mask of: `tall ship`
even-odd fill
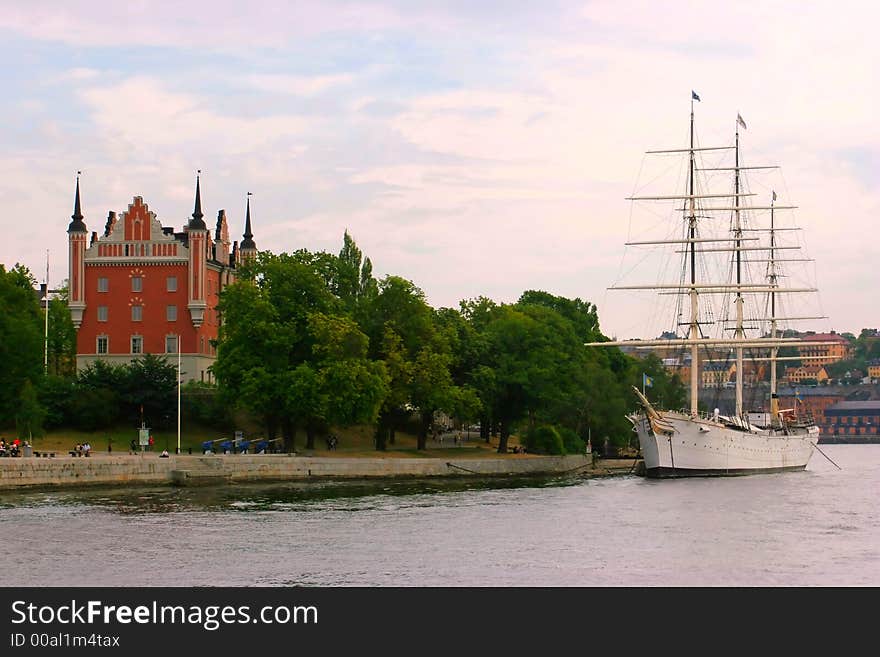
[[[694,102],[701,98],[692,91],[688,147],[646,152],[646,157],[682,158],[679,180],[685,183],[674,195],[634,195],[626,200],[651,206],[655,220],[663,206],[669,208],[674,226],[665,230],[660,239],[627,242],[628,246],[649,250],[662,249],[668,254],[664,274],[673,280],[652,284],[614,285],[611,290],[647,290],[674,301],[671,330],[658,339],[587,343],[591,347],[624,347],[630,349],[679,349],[689,366],[690,407],[681,410],[661,409],[643,391],[633,387],[639,409],[627,416],[637,435],[647,477],[727,476],[804,470],[817,447],[819,428],[795,408],[780,408],[777,392],[777,361],[810,359],[806,356],[791,355],[800,341],[781,328],[800,321],[826,319],[821,315],[806,316],[798,300],[818,291],[816,287],[795,284],[787,268],[810,259],[799,257],[799,247],[779,238],[799,228],[779,225],[779,214],[795,208],[779,201],[776,191],[766,188],[763,203],[747,178],[778,167],[741,165],[740,130],[747,125],[737,113],[733,145],[706,147],[695,143]],[[735,405],[724,413],[700,403],[701,373],[723,368],[734,372]],[[751,366],[750,391],[760,391],[759,408],[745,409],[743,394],[747,365]],[[769,364],[769,385],[758,382],[755,371],[765,372]],[[707,396],[718,387],[705,387],[702,393]]]

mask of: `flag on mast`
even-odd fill
[[[643,388],[648,387],[652,387],[653,383],[653,379],[650,377],[645,373],[643,373]]]
[[[747,129],[747,126],[745,122],[742,118],[740,114],[738,112],[737,117],[737,123],[743,127],[745,129]]]
[[[777,195],[774,189],[772,192],[772,199],[773,201],[777,200]]]
[[[699,96],[696,92],[692,90],[692,99],[695,100],[700,101],[700,97]]]

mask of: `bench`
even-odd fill
[[[47,457],[55,458],[55,452],[50,452],[42,451],[44,452],[37,451],[33,451],[35,457]]]

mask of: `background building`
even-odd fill
[[[822,428],[822,436],[826,442],[877,442],[880,438],[880,401],[876,400],[866,401],[843,401],[825,409],[825,424]]]
[[[799,356],[804,357],[810,357],[809,364],[815,366],[826,365],[851,358],[853,349],[849,340],[837,333],[814,333],[802,335],[801,338],[806,344],[797,345]],[[808,343],[829,342],[834,343],[829,345],[810,344]]]
[[[210,368],[216,357],[215,343],[221,319],[216,308],[221,290],[235,280],[237,267],[258,253],[251,230],[249,198],[247,204],[244,240],[230,244],[225,210],[219,210],[213,237],[204,222],[201,207],[200,182],[197,176],[194,208],[191,219],[181,232],[175,232],[173,227],[164,227],[140,196],[135,196],[125,212],[118,216],[110,211],[102,236],[93,231],[90,238],[81,209],[79,178],[76,187],[74,210],[69,228],[69,307],[77,335],[77,370],[99,359],[117,363],[126,363],[143,354],[175,354],[180,349],[182,380],[211,381]]]

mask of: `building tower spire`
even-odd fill
[[[197,180],[194,211],[187,227],[189,256],[188,269],[188,306],[193,326],[197,329],[203,324],[207,303],[206,280],[207,276],[208,242],[208,232],[201,209],[200,188],[199,174]]]
[[[86,245],[88,230],[84,222],[81,207],[79,179],[81,172],[77,171],[77,177],[74,210],[68,229],[69,257],[69,299],[68,306],[74,326],[79,330],[86,306],[85,299],[84,264]]]
[[[207,230],[207,227],[203,220],[203,214],[201,209],[200,188],[200,170],[198,170],[197,177],[197,183],[195,197],[194,211],[192,215],[192,218],[189,223],[189,227],[192,229],[203,230]]]
[[[253,193],[247,192],[247,204],[245,230],[243,234],[244,238],[239,245],[242,260],[247,260],[256,256],[257,252],[257,247],[253,237],[251,224],[250,203],[250,197]]]
[[[77,172],[75,197],[74,212],[71,216],[72,220],[68,228],[68,232],[87,232],[87,228],[83,220],[83,215],[81,211],[81,206],[79,180],[81,172]]]

